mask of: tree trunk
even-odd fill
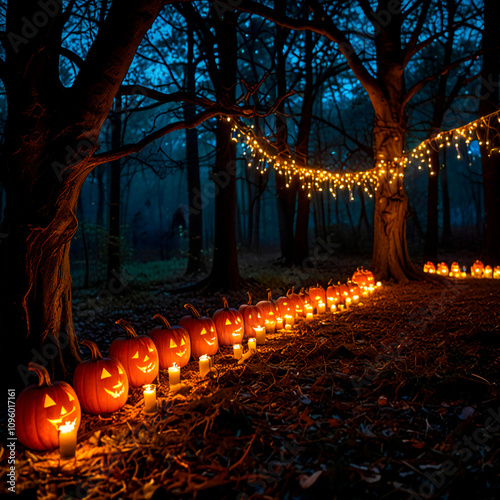
[[[444,158],[443,163],[444,167],[440,173],[442,200],[443,226],[443,230],[442,237],[443,245],[448,246],[451,244],[452,237],[451,226],[451,222],[450,201],[448,185],[447,173],[446,158],[446,150],[444,147],[443,150]]]
[[[439,180],[440,156],[437,144],[433,143],[434,148],[431,150],[430,159],[430,166],[428,180],[427,219],[427,226],[425,235],[424,254],[425,261],[437,262],[438,240],[438,202]]]
[[[109,220],[108,243],[107,276],[107,283],[110,283],[116,275],[120,275],[121,271],[121,245],[120,222],[121,184],[121,161],[118,159],[110,163],[110,199]],[[121,96],[117,95],[115,100],[114,113],[111,119],[111,148],[116,149],[120,147],[122,141],[121,136],[122,129],[121,124]]]
[[[209,288],[217,290],[230,290],[239,288],[240,282],[237,255],[236,222],[236,147],[235,142],[231,140],[232,132],[232,124],[224,118],[219,118],[216,131],[216,143],[217,149],[213,177],[216,186],[215,213],[214,253],[212,270],[209,279]],[[235,89],[237,65],[237,37],[236,32],[237,12],[227,12],[222,20],[216,20],[216,32],[219,55],[219,74],[221,89],[225,94],[218,97],[235,100]]]
[[[481,154],[485,216],[486,252],[488,260],[491,265],[500,265],[500,159],[498,153],[491,154],[491,147],[499,148],[498,134],[492,134],[495,138],[495,144],[491,144],[493,138],[487,138],[488,131],[486,127],[483,129],[479,128],[483,141],[490,140],[489,149],[484,143],[481,147]],[[500,16],[500,6],[497,0],[485,0],[483,46],[484,52],[483,57],[481,99],[479,106],[479,116],[485,116],[498,110],[499,101],[500,56],[498,50],[500,43],[500,29],[498,25],[498,16]],[[492,123],[491,126],[498,131],[498,123]]]
[[[386,280],[392,278],[404,283],[411,278],[420,278],[419,274],[411,262],[408,251],[406,239],[406,221],[410,215],[407,198],[403,188],[403,167],[397,162],[392,162],[396,157],[401,160],[405,126],[401,123],[391,123],[389,119],[382,120],[378,119],[374,127],[375,145],[375,156],[379,164],[379,184],[375,198],[374,223],[374,244],[372,264],[373,271],[379,279]]]
[[[186,129],[186,159],[189,213],[188,218],[188,236],[189,240],[188,261],[185,275],[193,275],[205,270],[203,259],[203,209],[200,197],[201,191],[199,156],[198,131],[196,129]],[[193,23],[188,17],[187,22],[187,51],[186,74],[186,91],[195,92],[195,86],[196,66],[194,58],[194,30]],[[183,107],[184,117],[186,121],[192,120],[196,114],[196,105],[189,103],[185,103]]]
[[[280,236],[281,257],[284,265],[291,266],[293,262],[294,228],[294,224],[297,190],[296,182],[292,182],[283,175],[279,175],[275,170],[275,178],[277,207],[278,225]],[[276,59],[276,71],[277,93],[278,97],[286,94],[287,89],[286,76],[286,57],[284,53],[284,46],[289,30],[276,25],[275,47]],[[289,156],[289,149],[287,144],[288,138],[288,133],[286,119],[284,111],[284,102],[280,102],[275,118],[276,122],[276,138],[279,152]],[[286,8],[286,0],[275,0],[274,5],[275,9],[279,12],[283,12]]]
[[[399,9],[395,9],[389,24],[376,32],[375,41],[377,56],[377,80],[381,92],[370,96],[375,111],[374,134],[374,156],[379,173],[379,183],[375,197],[374,222],[374,243],[372,263],[372,270],[378,279],[386,280],[391,278],[404,282],[412,278],[420,278],[424,274],[418,272],[411,263],[406,240],[406,221],[410,215],[408,200],[403,187],[404,170],[402,164],[404,143],[406,132],[406,119],[403,106],[404,88],[404,68],[401,62],[401,30],[402,16]],[[389,0],[379,0],[378,11],[387,12]],[[400,8],[402,2],[396,1]]]
[[[301,111],[301,118],[299,123],[295,153],[296,161],[299,166],[307,166],[309,155],[309,140],[312,123],[312,114],[314,99],[313,90],[313,73],[312,69],[313,49],[313,35],[311,31],[306,31],[305,36],[305,85]],[[298,194],[298,202],[293,251],[293,262],[295,265],[302,266],[309,254],[308,236],[310,201],[307,190],[299,187]]]

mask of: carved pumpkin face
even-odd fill
[[[291,301],[288,297],[279,297],[276,302],[279,310],[280,316],[283,320],[283,325],[289,325],[293,326],[295,322],[295,311]]]
[[[38,385],[31,385],[22,390],[16,401],[16,436],[22,444],[31,449],[41,451],[54,449],[59,446],[59,428],[65,424],[74,424],[78,430],[81,419],[81,409],[77,395],[70,385],[62,381],[51,383],[47,370],[43,367],[35,363],[30,363],[28,368],[38,374]]]
[[[103,358],[96,344],[87,340],[83,340],[79,343],[91,349],[91,359],[83,362],[78,365],[74,373],[73,382],[74,387],[84,411],[92,414],[111,413],[123,407],[126,402],[128,397],[129,387],[128,377],[122,364],[117,359],[109,358]]]
[[[439,274],[444,276],[448,276],[449,272],[449,269],[447,265],[443,262],[439,264],[438,265],[437,270],[437,274]]]
[[[124,328],[127,334],[127,338],[120,338],[116,339],[111,343],[109,351],[111,357],[118,359],[122,364],[125,369],[131,387],[138,387],[152,383],[159,373],[159,359],[158,352],[154,343],[150,337],[143,335],[138,336],[129,323],[124,320],[119,320],[115,323]]]
[[[287,295],[291,302],[295,313],[296,318],[300,317],[304,317],[306,316],[306,312],[304,308],[304,303],[301,298],[299,294],[293,293],[293,287],[291,292],[287,293]]]
[[[436,269],[433,263],[429,261],[425,264],[423,270],[428,273],[433,274],[436,272]]]
[[[241,343],[244,333],[244,327],[243,316],[236,310],[232,308],[229,308],[227,300],[222,296],[224,307],[215,311],[213,318],[217,332],[218,340],[220,345],[227,346]]]
[[[333,285],[329,285],[326,291],[326,299],[327,309],[331,309],[332,306],[336,306],[339,302],[339,291],[337,286]]]
[[[326,304],[326,296],[325,291],[319,284],[315,287],[310,287],[309,290],[309,296],[310,296],[313,307],[317,310],[320,303]]]
[[[360,271],[359,267],[356,272],[353,274],[352,279],[351,279],[353,283],[355,283],[362,288],[368,286],[368,282],[367,277],[365,273],[362,269]]]
[[[191,355],[191,342],[189,334],[185,329],[180,326],[170,326],[170,323],[162,316],[158,314],[153,317],[161,321],[163,325],[153,328],[148,334],[153,340],[157,348],[159,356],[160,369],[165,370],[173,366],[174,363],[181,368],[188,363]]]
[[[275,303],[272,299],[272,292],[268,290],[268,301],[259,301],[256,306],[259,310],[264,321],[264,325],[267,333],[274,333],[276,326],[276,319],[279,314],[278,308]]]
[[[191,315],[185,316],[179,321],[179,325],[189,332],[191,343],[191,354],[194,360],[198,360],[201,356],[206,355],[212,356],[217,353],[219,345],[216,327],[212,319],[201,315],[191,304],[185,304],[185,308],[191,312]]]
[[[265,321],[264,315],[259,307],[255,305],[252,305],[252,296],[249,292],[248,295],[249,299],[247,304],[244,304],[239,307],[239,311],[243,317],[244,327],[244,338],[251,338],[256,336],[256,328],[260,330],[263,326],[267,328]]]
[[[478,260],[477,259],[471,267],[471,275],[474,277],[481,277],[483,273],[484,269],[484,264],[480,261]]]

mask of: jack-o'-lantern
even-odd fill
[[[449,269],[446,263],[442,262],[438,264],[437,269],[437,274],[444,276],[448,276],[449,274]]]
[[[76,393],[70,385],[62,381],[51,382],[47,370],[37,363],[29,362],[29,370],[34,371],[38,377],[38,383],[29,386],[22,390],[16,400],[16,435],[20,442],[28,448],[39,451],[51,450],[59,447],[59,429],[64,425],[71,425],[78,429],[81,421],[81,407]]]
[[[365,270],[364,272],[366,277],[367,283],[367,287],[368,287],[370,291],[374,291],[376,285],[374,276],[372,272],[368,270]]]
[[[209,317],[201,315],[192,304],[185,304],[184,306],[191,314],[180,318],[179,325],[188,331],[191,341],[191,351],[193,359],[198,360],[201,356],[206,355],[211,356],[216,354],[219,348],[218,335],[214,321]]]
[[[367,277],[365,273],[361,267],[361,271],[358,267],[356,271],[353,275],[351,281],[359,286],[363,288],[364,287],[368,286],[368,282]]]
[[[219,344],[225,346],[230,346],[236,344],[241,344],[244,334],[244,323],[242,314],[233,308],[229,308],[228,302],[226,298],[222,296],[223,308],[216,310],[212,317],[216,330]]]
[[[478,260],[477,259],[471,267],[471,273],[472,277],[474,277],[478,278],[482,276],[484,269],[484,264],[480,261]]]
[[[189,362],[191,355],[191,342],[189,334],[183,327],[177,325],[171,326],[167,319],[157,313],[153,318],[161,322],[161,325],[154,327],[148,334],[155,344],[158,351],[159,359],[159,366],[160,370],[166,370],[174,365],[182,368]]]
[[[251,338],[256,336],[255,328],[260,329],[266,326],[264,316],[261,312],[260,308],[256,305],[252,305],[252,296],[250,292],[247,292],[248,298],[248,304],[242,304],[238,309],[243,318],[244,324],[244,338]]]
[[[493,278],[496,279],[500,279],[500,266],[496,266],[493,271]]]
[[[428,261],[424,266],[423,270],[427,273],[434,274],[436,271],[435,265],[432,262]]]
[[[266,333],[274,333],[276,326],[276,319],[279,315],[278,307],[275,302],[272,298],[272,291],[268,288],[268,300],[259,301],[256,305],[264,319],[264,324],[266,328]]]
[[[331,284],[333,280],[330,280],[326,292],[327,308],[330,309],[334,306],[336,307],[339,302],[339,291],[337,286]]]
[[[351,297],[350,296],[350,288],[348,284],[347,283],[341,284],[338,281],[339,299],[339,304],[343,304],[344,306],[346,303],[346,299]]]
[[[326,307],[326,296],[324,288],[323,288],[318,283],[316,287],[310,287],[308,292],[312,302],[313,307],[319,312],[324,312],[324,308]],[[319,305],[323,303],[323,306]]]
[[[306,313],[304,308],[304,304],[299,294],[294,293],[294,287],[292,287],[292,289],[287,292],[287,296],[290,300],[294,309],[296,318],[302,317],[306,317]]]
[[[283,322],[283,326],[288,325],[293,326],[295,322],[295,310],[290,299],[286,296],[281,296],[276,300],[276,304],[278,308],[280,317],[281,317]]]
[[[462,277],[461,276],[461,272],[459,264],[457,262],[453,262],[450,268],[450,276],[458,278]]]
[[[131,387],[138,387],[152,383],[159,373],[159,358],[157,349],[152,339],[145,335],[137,335],[131,324],[122,318],[114,322],[126,332],[126,337],[117,338],[110,344],[109,355],[119,360],[125,369]]]
[[[73,382],[74,389],[78,396],[82,409],[86,412],[92,414],[112,413],[124,406],[127,400],[129,391],[129,384],[127,374],[121,362],[113,358],[103,358],[96,344],[89,340],[82,340],[80,344],[87,347],[90,351],[91,355],[91,359],[84,361],[77,366],[74,373]]]
[[[307,314],[312,314],[314,309],[314,305],[313,304],[310,295],[306,292],[304,287],[302,287],[299,293],[299,297],[300,297],[304,305],[304,311],[307,318]]]
[[[493,270],[491,266],[487,265],[488,266],[485,266],[483,271],[483,275],[485,278],[489,278],[489,279],[493,277]]]
[[[350,296],[353,302],[353,303],[357,303],[359,301],[361,294],[361,290],[359,286],[351,281],[350,281],[346,284],[349,286]]]

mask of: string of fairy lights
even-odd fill
[[[392,183],[404,176],[404,171],[408,166],[417,164],[419,170],[426,166],[431,170],[431,153],[437,149],[453,146],[456,150],[458,159],[461,159],[460,144],[464,144],[468,147],[472,141],[478,141],[479,146],[486,146],[488,153],[499,152],[499,147],[493,147],[495,140],[499,136],[500,110],[478,119],[460,127],[440,133],[426,140],[400,158],[396,158],[392,161],[379,160],[375,167],[361,172],[343,171],[336,171],[299,165],[291,155],[279,152],[277,146],[265,138],[256,136],[254,125],[248,125],[238,119],[226,118],[232,124],[232,140],[240,144],[248,160],[247,165],[255,168],[263,174],[267,169],[272,168],[286,179],[286,187],[290,186],[293,180],[298,180],[301,189],[306,189],[310,198],[313,191],[328,190],[335,198],[338,190],[348,189],[351,200],[354,187],[361,187],[369,197],[373,196],[379,185],[381,176],[387,176],[388,182]]]

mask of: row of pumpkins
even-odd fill
[[[223,307],[215,312],[212,318],[201,315],[191,303],[184,306],[190,313],[173,326],[160,314],[153,317],[161,323],[145,335],[138,335],[130,324],[122,319],[115,322],[127,332],[125,337],[116,339],[110,344],[109,357],[103,357],[95,343],[89,340],[82,340],[80,344],[90,349],[91,358],[77,365],[73,378],[73,387],[62,381],[51,382],[47,370],[39,364],[30,363],[28,368],[38,375],[38,384],[27,387],[19,394],[16,404],[16,435],[20,442],[30,449],[43,451],[57,448],[59,444],[58,432],[61,426],[69,424],[79,427],[81,418],[81,409],[91,414],[111,413],[121,408],[128,399],[129,387],[139,387],[153,382],[160,371],[174,365],[184,367],[191,357],[197,361],[201,355],[215,355],[220,345],[229,346],[241,343],[243,338],[255,337],[255,328],[265,327],[267,332],[295,323],[296,318],[305,317],[322,303],[330,309],[332,305],[343,304],[348,296],[361,295],[361,289],[374,289],[374,277],[369,271],[357,270],[351,281],[342,285],[330,285],[326,290],[318,285],[298,294],[291,289],[286,295],[274,301],[269,290],[267,299],[252,306],[252,296],[248,293],[248,303],[240,306],[238,310],[229,307],[227,300],[222,296]]]
[[[443,276],[447,276],[459,278],[462,277],[462,278],[466,277],[466,272],[460,270],[460,266],[457,262],[453,262],[450,268],[448,268],[447,264],[443,262],[439,263],[437,267],[431,262],[427,262],[424,266],[423,271],[429,273],[435,273]],[[478,278],[487,278],[500,279],[500,265],[493,268],[489,265],[485,265],[477,259],[471,267],[471,276]]]

